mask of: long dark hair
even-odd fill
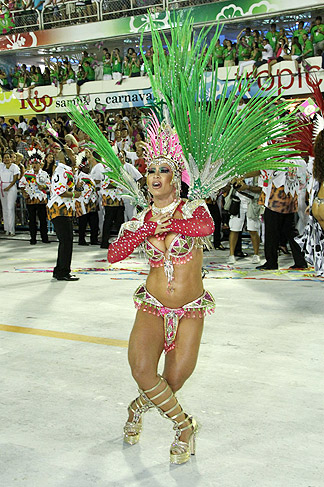
[[[300,50],[302,50],[302,47],[300,43],[299,44],[298,36],[297,38],[296,36],[292,38],[292,45],[296,45],[299,49]]]
[[[314,148],[314,154],[315,158],[314,159],[313,174],[315,179],[321,183],[324,181],[324,130],[322,130],[317,136],[315,141]]]

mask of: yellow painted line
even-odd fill
[[[0,330],[9,332],[25,334],[32,335],[49,337],[67,340],[78,341],[103,345],[110,346],[114,346],[118,347],[127,348],[129,342],[125,340],[111,339],[103,337],[97,337],[78,334],[64,332],[60,332],[42,329],[33,328],[17,326],[6,325],[0,324]]]

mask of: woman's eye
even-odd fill
[[[153,169],[148,169],[148,174],[154,174],[155,172],[155,170]]]
[[[160,169],[160,173],[169,173],[170,172],[169,168],[165,167],[161,167]]]

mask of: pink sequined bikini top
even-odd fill
[[[192,257],[192,250],[195,245],[195,239],[194,237],[177,234],[173,239],[168,249],[168,258],[166,258],[164,252],[159,249],[147,239],[145,241],[143,247],[144,247],[144,251],[148,258],[149,262],[152,267],[158,267],[163,266],[165,260],[172,260],[173,264],[182,264],[189,261]]]
[[[166,253],[157,248],[154,244],[149,241],[149,237],[154,236],[157,223],[149,221],[152,212],[145,210],[130,222],[126,222],[122,227],[120,234],[117,240],[109,246],[108,257],[109,262],[112,263],[119,261],[125,258],[133,252],[135,248],[141,245],[149,260],[151,267],[164,267],[164,271],[168,282],[168,290],[172,291],[171,283],[174,278],[174,264],[183,264],[192,259],[192,252],[194,248],[201,248],[204,242],[204,238],[213,233],[214,229],[214,224],[205,202],[202,200],[195,200],[186,202],[182,201],[178,206],[184,218],[182,219],[171,218],[168,227],[168,233],[174,233],[175,235]]]

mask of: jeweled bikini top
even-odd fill
[[[167,251],[169,257],[168,258],[173,260],[175,264],[176,263],[183,263],[189,260],[191,252],[195,245],[195,238],[193,237],[177,234],[172,241]],[[164,252],[158,248],[148,240],[145,240],[143,246],[145,253],[149,259],[150,263],[153,267],[161,266],[163,265],[163,261],[166,257]]]
[[[147,239],[143,243],[143,249],[149,260],[151,267],[163,267],[168,280],[168,289],[171,289],[171,282],[174,278],[174,264],[184,264],[192,259],[192,251],[196,244],[196,238],[187,235],[177,234],[173,239],[169,247],[165,252],[156,247],[154,244]],[[177,207],[173,208],[175,212],[179,207],[180,211],[183,205],[183,201],[180,201]]]
[[[119,234],[118,239],[109,246],[108,257],[109,262],[113,263],[123,259],[132,253],[135,248],[141,245],[149,260],[151,267],[163,267],[168,281],[168,289],[172,291],[171,283],[174,278],[174,264],[183,264],[192,259],[192,250],[195,248],[202,248],[203,244],[208,245],[208,241],[207,236],[213,233],[214,229],[214,223],[206,204],[203,200],[195,200],[193,201],[180,201],[178,206],[174,209],[181,212],[184,219],[170,218],[167,232],[176,234],[166,252],[159,249],[149,240],[155,233],[157,223],[150,220],[152,214],[150,209],[144,210],[132,220],[123,224]],[[160,236],[161,241],[167,234],[166,233]]]

